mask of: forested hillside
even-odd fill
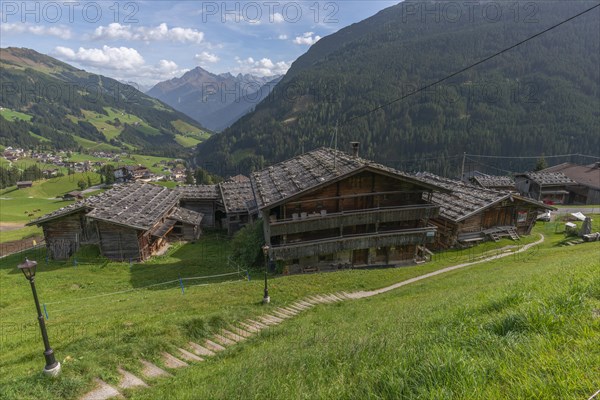
[[[0,50],[0,144],[27,148],[46,147],[66,150],[70,149],[91,148],[103,150],[124,150],[150,154],[170,156],[183,156],[186,144],[197,144],[200,140],[190,142],[189,137],[201,137],[205,132],[195,121],[181,113],[127,85],[106,77],[91,74],[29,49],[9,48]]]
[[[429,89],[362,117],[368,111],[445,77],[547,28],[595,4],[595,2],[494,3],[500,10],[496,18],[483,3],[470,14],[465,7],[460,18],[437,2],[408,10],[402,3],[320,40],[295,62],[270,96],[230,128],[200,145],[197,160],[216,172],[239,170],[246,172],[323,145],[330,145],[335,127],[339,120],[338,144],[345,148],[350,140],[361,141],[361,155],[378,161],[401,166],[403,159],[422,159],[416,168],[426,169],[443,174],[455,173],[459,167],[457,160],[448,161],[448,157],[461,153],[508,155],[564,154],[572,152],[597,153],[600,146],[600,94],[599,57],[600,8],[588,13]],[[424,6],[439,12],[424,13]]]

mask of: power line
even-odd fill
[[[356,119],[361,118],[411,96],[416,94],[440,83],[464,72],[504,53],[556,28],[566,23],[587,13],[600,6],[600,2],[598,4],[560,22],[519,42],[496,53],[478,61],[468,66],[445,77],[427,85],[423,86],[416,90],[370,110],[365,113],[352,117],[341,124],[344,125]]]

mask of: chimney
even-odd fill
[[[358,142],[350,142],[352,147],[354,157],[358,157],[359,155],[359,147],[360,143]]]

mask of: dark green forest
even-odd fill
[[[184,155],[186,150],[174,140],[176,132],[170,121],[182,120],[194,126],[199,126],[192,119],[162,103],[142,93],[133,87],[103,76],[91,74],[29,49],[8,48],[1,50],[0,77],[0,106],[31,115],[32,119],[28,122],[20,120],[10,121],[0,116],[0,144],[30,148],[41,145],[63,150],[79,149],[79,144],[74,140],[73,135],[96,142],[106,142],[106,137],[87,121],[74,122],[66,116],[83,117],[82,110],[88,110],[99,114],[108,115],[104,107],[110,107],[138,117],[157,130],[159,134],[149,134],[140,127],[127,125],[124,134],[112,140],[111,144],[121,147],[125,144],[134,145],[139,153],[178,157]],[[50,140],[42,142],[28,133],[29,131]]]
[[[439,13],[420,13],[400,4],[322,39],[297,60],[270,96],[230,128],[199,146],[196,161],[209,171],[226,175],[235,172],[248,172],[321,146],[332,146],[336,123],[338,148],[347,149],[349,141],[360,141],[362,156],[407,170],[427,170],[445,175],[457,174],[462,153],[516,156],[549,155],[571,153],[599,155],[600,151],[600,46],[600,8],[595,10],[431,88],[362,117],[371,110],[462,69],[595,4],[595,2],[496,2],[494,7],[501,7],[500,14],[483,13],[484,2],[469,16],[464,8],[461,19],[436,3],[428,3],[429,10],[439,7]],[[535,159],[510,168],[528,169]]]

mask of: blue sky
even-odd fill
[[[293,61],[308,50],[319,38],[329,35],[348,25],[362,20],[399,1],[180,1],[176,2],[156,1],[59,1],[27,2],[1,0],[0,5],[0,47],[26,47],[52,56],[83,69],[118,79],[137,82],[145,87],[160,81],[179,76],[198,65],[214,73],[248,73],[265,76],[285,73]]]

